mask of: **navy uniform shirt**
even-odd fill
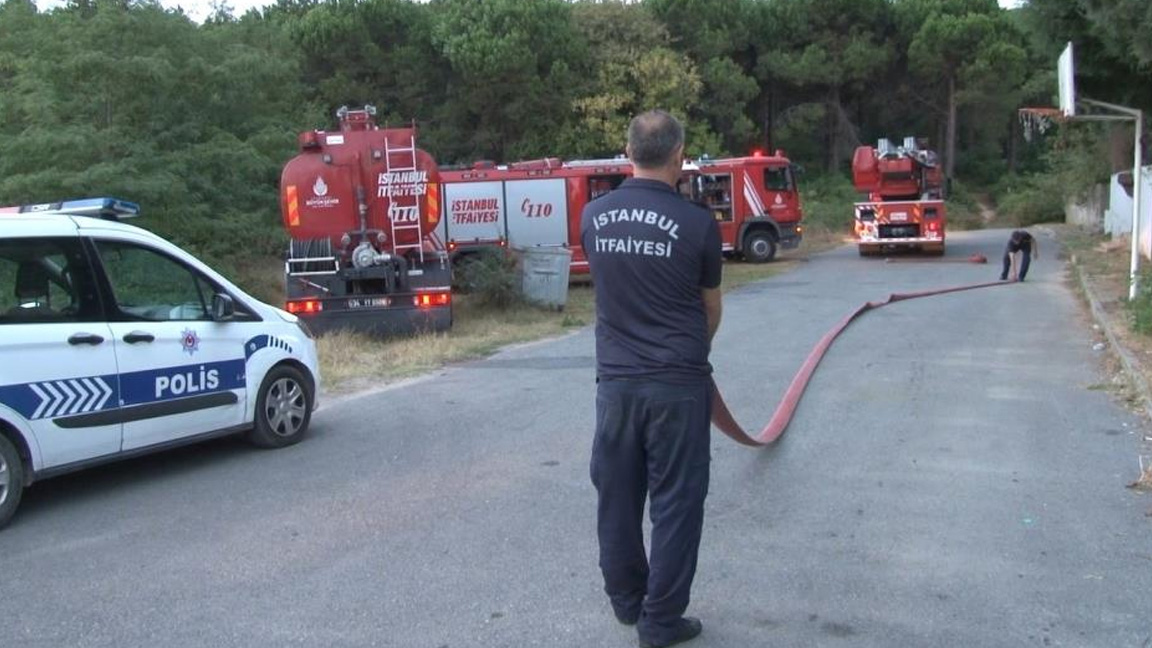
[[[1031,234],[1022,230],[1015,230],[1010,236],[1009,242],[1007,247],[1008,251],[1013,253],[1023,250],[1031,253],[1031,250],[1033,238]]]
[[[709,376],[712,370],[708,360],[710,342],[701,288],[717,288],[721,280],[721,243],[718,225],[707,210],[682,198],[671,186],[656,180],[628,178],[614,191],[584,206],[581,223],[581,242],[588,259],[594,283],[597,312],[596,335],[598,379],[640,378],[677,383],[693,383]]]

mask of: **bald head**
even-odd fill
[[[677,119],[663,110],[652,110],[635,116],[629,125],[627,150],[629,158],[638,169],[653,170],[669,167],[674,163],[679,167],[684,139],[684,129]]]

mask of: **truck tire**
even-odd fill
[[[746,261],[753,263],[762,263],[772,261],[776,254],[777,246],[776,241],[770,232],[763,230],[755,230],[747,234],[744,241],[743,250],[743,255]]]
[[[16,448],[8,438],[0,433],[0,528],[6,526],[18,507],[21,499],[24,487],[24,463]]]
[[[278,365],[267,373],[257,393],[254,425],[247,439],[256,446],[266,448],[280,448],[298,443],[306,433],[310,420],[314,400],[309,383],[299,369],[289,365]]]

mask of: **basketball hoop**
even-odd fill
[[[1018,110],[1019,118],[1023,128],[1023,134],[1026,141],[1031,142],[1035,133],[1044,134],[1056,123],[1065,121],[1066,117],[1060,108],[1042,107],[1026,107]]]

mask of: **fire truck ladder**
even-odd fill
[[[413,191],[413,195],[390,197],[388,213],[394,252],[400,254],[402,250],[416,249],[420,262],[424,263],[424,234],[421,223],[419,197]],[[416,153],[415,138],[411,135],[407,146],[392,148],[389,140],[385,137],[385,158],[386,170],[390,173],[410,173],[414,174],[418,171]],[[413,231],[417,234],[415,243],[400,243],[397,233],[406,231]]]

